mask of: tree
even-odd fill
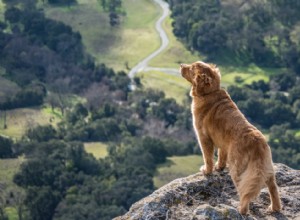
[[[111,141],[111,140],[116,138],[120,133],[121,132],[119,124],[114,118],[102,118],[104,119],[99,119],[91,123],[90,127],[92,130],[91,136],[91,140],[106,141]]]
[[[280,88],[280,91],[287,91],[294,86],[297,81],[296,75],[291,72],[286,72],[288,73],[284,73],[276,74],[276,75],[271,77],[271,80],[278,84]]]
[[[25,195],[24,191],[16,188],[13,191],[13,201],[14,207],[15,207],[17,211],[18,217],[19,220],[23,220],[24,215],[25,211],[25,207],[24,203],[25,199]]]
[[[21,10],[15,7],[10,7],[12,8],[8,8],[5,12],[4,17],[5,15],[5,20],[13,24],[18,23],[20,21],[21,17]]]
[[[259,90],[263,93],[265,93],[270,90],[269,84],[267,83],[263,80],[261,80],[257,81],[251,82],[253,83],[247,86],[253,90]]]
[[[0,136],[0,158],[11,158],[13,155],[13,151],[12,149],[13,143],[10,139]]]
[[[82,184],[84,178],[88,175],[99,175],[101,170],[99,163],[95,158],[85,152],[82,143],[67,143],[56,140],[52,140],[47,142],[30,142],[23,146],[25,148],[24,152],[27,158],[26,162],[22,163],[20,170],[14,177],[14,182],[26,191],[26,196],[24,202],[30,213],[30,219],[43,220],[49,220],[53,218],[56,209],[58,205],[63,199],[67,191],[70,187]]]
[[[104,10],[109,12],[110,24],[111,26],[115,26],[120,24],[120,15],[122,11],[122,1],[120,0],[98,0]]]
[[[26,136],[32,141],[45,142],[55,138],[56,136],[56,130],[51,126],[53,125],[48,125],[42,126],[38,125],[37,127],[31,128],[27,131]]]
[[[269,142],[272,149],[273,160],[276,162],[281,162],[286,164],[296,169],[300,168],[300,150],[299,138],[295,136],[295,132],[294,131],[290,129],[290,125],[288,124],[283,124],[281,125],[275,125],[271,127],[270,132],[271,130],[270,135]]]
[[[104,103],[96,112],[96,110],[92,112],[92,120],[94,120],[98,119],[111,117],[115,115],[117,111],[117,107],[110,103]]]
[[[249,97],[247,91],[243,88],[236,86],[229,86],[227,89],[231,97],[235,102],[247,100],[246,99]]]
[[[291,103],[292,103],[298,99],[300,99],[300,87],[298,86],[294,86],[296,87],[291,87],[293,88],[289,89],[289,98]]]
[[[4,191],[3,193],[1,188],[0,190],[0,218],[3,220],[8,220],[8,217],[5,212],[6,203],[6,199]]]
[[[76,104],[74,108],[73,107],[72,111],[68,112],[67,116],[65,117],[67,117],[67,121],[72,124],[74,125],[78,120],[84,120],[88,115],[88,110],[82,105],[84,104],[79,103],[77,104]]]
[[[177,119],[179,113],[182,112],[182,108],[178,105],[174,99],[163,99],[157,104],[159,105],[154,105],[152,108],[153,115],[159,118],[160,119],[165,120],[167,123],[166,127],[173,125],[176,123]]]
[[[165,146],[163,142],[157,139],[152,138],[148,137],[147,137],[143,139],[142,145],[145,151],[147,151],[153,156],[155,163],[160,164],[158,163],[162,163],[166,161],[167,151],[165,150]]]
[[[75,0],[48,0],[48,3],[51,4],[61,4],[68,5],[78,2]]]
[[[173,0],[169,0],[172,16],[174,20],[172,24],[174,33],[186,46],[190,50],[205,53],[209,60],[215,60],[217,59],[223,62],[232,62],[240,64],[240,65],[254,63],[264,66],[273,67],[291,67],[295,70],[299,70],[299,51],[299,42],[297,24],[300,18],[297,12],[299,9],[299,5],[295,5],[295,1],[284,4],[274,1],[269,0],[265,1],[255,1],[247,2],[245,1],[238,3],[234,1],[223,3],[220,1],[213,1],[203,0],[200,2],[196,0],[187,1]],[[285,12],[284,16],[281,15]]]
[[[59,191],[54,190],[47,186],[36,187],[32,186],[34,187],[29,187],[27,191],[27,195],[25,201],[25,203],[28,208],[30,212],[31,219],[34,220],[52,220],[55,212],[54,211],[56,207],[61,199],[61,195]]]
[[[65,109],[71,105],[70,100],[68,94],[69,93],[68,86],[68,80],[64,79],[59,79],[55,81],[55,82],[52,86],[52,88],[53,94],[51,94],[51,98],[49,98],[50,103],[51,101],[51,106],[57,106],[59,109],[60,107],[61,114],[64,115],[65,113]]]

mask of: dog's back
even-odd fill
[[[215,146],[219,148],[225,147],[229,145],[233,142],[237,142],[246,135],[254,131],[256,131],[260,133],[254,126],[250,124],[244,116],[239,110],[228,94],[225,90],[221,89],[211,94],[204,96],[200,98],[194,97],[192,107],[194,122],[201,125],[201,129],[212,138]]]
[[[241,200],[240,211],[243,215],[247,212],[249,202],[257,196],[264,185],[268,185],[272,201],[271,209],[274,211],[279,211],[281,206],[275,181],[270,148],[267,143],[264,136],[258,129],[248,122],[244,115],[240,111],[236,105],[231,99],[229,95],[225,90],[222,89],[201,97],[193,97],[192,111],[195,129],[200,133],[209,137],[215,147],[219,148],[226,152],[227,156],[227,161],[231,176],[235,184]]]

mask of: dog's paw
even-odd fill
[[[207,169],[205,165],[204,165],[200,167],[200,171],[205,175],[207,175],[212,173],[212,169]]]
[[[242,215],[247,215],[249,209],[247,208],[249,207],[243,207],[243,209],[240,205],[238,208],[239,213]]]
[[[278,207],[276,207],[271,204],[267,209],[268,214],[269,213],[280,212],[281,208],[280,206]]]
[[[224,166],[220,166],[218,162],[216,162],[215,165],[214,170],[219,172],[225,169],[226,165]]]

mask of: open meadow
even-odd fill
[[[108,14],[104,12],[101,6],[97,0],[78,0],[78,4],[67,7],[51,6],[47,5],[45,8],[46,15],[50,18],[61,21],[69,25],[76,31],[80,32],[87,52],[93,55],[98,63],[103,63],[117,70],[129,71],[134,66],[152,52],[159,48],[160,40],[154,26],[156,21],[161,16],[161,8],[150,0],[123,0],[124,14],[120,25],[116,27],[110,27],[109,22]],[[204,56],[195,52],[193,53],[187,50],[183,43],[178,40],[173,34],[172,19],[169,15],[163,23],[163,26],[169,39],[169,45],[163,52],[149,62],[148,65],[152,67],[168,68],[179,69],[179,63],[191,63],[198,60],[205,60]],[[186,96],[186,91],[190,90],[188,85],[184,80],[177,76],[173,75],[166,76],[168,73],[151,71],[149,72],[141,72],[137,75],[142,78],[143,85],[147,88],[161,89],[165,92],[167,97],[175,98],[180,104]],[[274,69],[261,68],[253,64],[243,67],[231,63],[230,65],[219,65],[222,75],[222,82],[225,87],[229,85],[236,84],[238,78],[241,85],[248,84],[260,80],[269,81],[269,76],[282,70]]]
[[[0,159],[0,184],[3,185],[7,187],[9,187],[13,186],[13,178],[14,174],[18,171],[21,164],[24,160],[24,158],[20,157],[19,158],[11,159]]]
[[[138,63],[143,58],[158,48],[160,43],[159,38],[155,31],[154,24],[159,15],[158,7],[150,0],[141,0],[137,1],[133,0],[127,0],[123,1],[124,10],[126,14],[122,16],[121,26],[115,27],[111,27],[109,23],[108,13],[104,12],[97,0],[79,0],[77,5],[74,5],[70,7],[53,7],[47,6],[45,9],[46,15],[50,18],[61,21],[71,26],[75,31],[79,31],[82,36],[83,42],[88,52],[93,55],[98,63],[103,63],[117,70],[126,70],[126,65],[132,67]]]
[[[19,169],[21,164],[24,160],[24,158],[20,157],[19,158],[11,159],[0,159],[0,196],[7,196],[12,192],[16,190],[17,187],[19,191],[21,189],[13,183],[13,177],[17,172]],[[8,216],[8,220],[18,220],[17,212],[15,208],[13,207],[7,207],[6,206],[5,211]]]
[[[90,153],[97,159],[103,158],[107,156],[108,154],[107,149],[107,145],[103,143],[99,142],[90,142],[88,143],[84,143],[84,147],[86,152]]]
[[[38,125],[45,125],[50,124],[54,126],[61,120],[60,114],[56,109],[53,113],[50,108],[37,107],[35,108],[22,108],[11,110],[6,111],[6,124],[8,128],[4,129],[4,111],[1,112],[0,125],[0,135],[7,136],[16,139],[20,139],[25,133],[28,129]]]
[[[196,61],[205,59],[205,57],[197,53],[193,53],[185,48],[184,44],[175,37],[173,33],[173,29],[172,24],[173,20],[169,15],[163,24],[163,27],[169,39],[169,44],[167,48],[160,54],[152,60],[149,62],[149,66],[158,67],[179,69],[179,65],[182,63],[191,63]]]
[[[0,2],[0,19],[1,21],[4,17],[5,6],[3,2],[2,1],[2,0]]]
[[[202,157],[199,155],[191,155],[187,156],[175,156],[167,158],[167,162],[166,162],[158,167],[157,172],[157,173],[154,178],[154,183],[157,188],[158,188],[164,185],[177,178],[184,177],[199,172],[199,166],[203,164]]]
[[[142,85],[143,84],[146,88],[150,88],[164,91],[165,94],[167,98],[174,98],[178,103],[183,104],[184,100],[186,100],[187,96],[188,96],[189,88],[190,87],[186,80],[178,76],[172,75],[166,73],[155,71],[150,71],[148,72],[142,72],[137,75],[141,78]]]

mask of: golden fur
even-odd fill
[[[191,94],[192,100],[192,112],[194,129],[203,154],[204,164],[200,170],[205,174],[210,174],[214,169],[218,171],[223,169],[228,165],[230,174],[239,194],[240,202],[239,213],[246,214],[249,208],[249,203],[259,194],[262,187],[267,185],[271,199],[270,211],[280,211],[281,205],[274,173],[270,148],[261,132],[247,121],[243,114],[239,110],[226,91],[220,88],[220,84],[221,76],[218,68],[214,65],[199,61],[189,65],[185,64],[181,64],[181,73],[184,78],[192,84]],[[215,146],[218,150],[218,159],[214,167],[213,160]]]

